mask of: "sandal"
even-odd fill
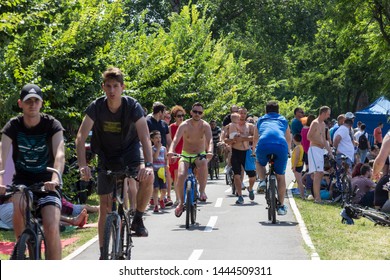
[[[179,218],[182,214],[184,211],[184,205],[178,205],[175,209],[175,216]]]

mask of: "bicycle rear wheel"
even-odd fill
[[[16,256],[15,254],[16,260],[37,260],[38,258],[36,254],[37,247],[37,241],[35,237],[35,233],[26,231],[24,232],[23,232],[15,246]],[[40,246],[41,242],[38,242],[38,245]],[[41,248],[39,246],[39,251]]]
[[[117,253],[116,255],[117,249],[117,226],[116,228],[117,217],[114,215],[108,215],[106,220],[103,238],[103,245],[102,256],[101,256],[103,260],[113,260],[117,259]]]
[[[268,214],[268,218],[274,225],[276,222],[276,176],[272,175],[271,175],[269,179],[268,185],[269,189],[269,201]]]
[[[353,191],[351,185],[351,181],[348,176],[343,176],[342,181],[343,190],[342,199],[342,207],[343,207],[347,204],[351,203],[352,198],[353,194],[352,193]]]

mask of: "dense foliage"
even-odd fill
[[[343,111],[355,111],[368,104],[380,95],[389,96],[390,79],[389,57],[390,35],[390,4],[384,0],[213,0],[182,1],[144,0],[105,1],[89,0],[65,0],[61,1],[45,0],[2,0],[0,4],[0,106],[1,110],[0,125],[19,110],[16,105],[20,89],[27,82],[37,83],[43,88],[45,96],[44,110],[56,116],[65,126],[69,135],[73,137],[81,120],[82,113],[89,102],[101,94],[101,73],[110,65],[119,66],[126,75],[126,93],[135,97],[150,111],[153,101],[161,101],[168,106],[179,104],[188,109],[194,101],[204,102],[206,109],[206,118],[222,118],[233,103],[244,105],[254,114],[262,114],[265,102],[270,99],[280,100],[282,113],[291,119],[293,108],[299,105],[314,113],[322,105],[330,105],[333,110],[333,118]]]

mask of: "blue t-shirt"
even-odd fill
[[[301,121],[295,118],[292,120],[291,127],[291,131],[292,135],[294,135],[298,133],[300,134],[303,127],[303,125]]]
[[[258,146],[260,142],[262,144],[282,144],[287,145],[285,135],[286,131],[288,127],[288,122],[285,117],[277,113],[268,113],[263,116],[258,120],[257,125],[258,131],[260,136],[258,142]]]

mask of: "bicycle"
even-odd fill
[[[208,170],[210,177],[210,178],[212,181],[215,176],[216,181],[217,180],[219,179],[219,159],[218,155],[214,153],[212,159],[209,161],[208,166]]]
[[[375,227],[377,225],[386,226],[390,226],[390,215],[384,212],[369,207],[365,207],[360,205],[347,204],[341,212],[340,214],[342,217],[341,223],[353,225],[354,223],[353,219],[359,219],[362,217],[366,218],[374,223]]]
[[[276,216],[278,200],[277,195],[277,181],[276,174],[274,168],[274,161],[276,157],[276,155],[275,154],[271,154],[267,156],[268,160],[268,171],[266,179],[266,185],[265,196],[267,204],[268,214],[268,220],[272,222],[272,224],[276,224]]]
[[[136,179],[136,170],[127,168],[123,171],[115,171],[107,170],[103,171],[101,170],[98,172],[104,172],[114,180],[114,186],[112,196],[112,211],[107,215],[104,229],[103,242],[103,248],[101,258],[104,260],[119,260],[121,259],[130,260],[133,245],[131,229],[132,218],[132,213],[124,207],[124,202],[126,189],[124,187],[124,178],[132,178]]]
[[[331,200],[335,203],[340,202],[342,207],[351,202],[353,195],[353,190],[351,186],[351,179],[348,173],[349,167],[347,162],[347,158],[345,155],[341,155],[341,164],[339,167],[335,159],[328,159],[330,164],[333,168],[334,171],[331,173],[329,187],[333,187],[333,193],[339,194]],[[336,154],[334,151],[334,158],[336,158]]]
[[[15,245],[13,249],[13,252],[10,258],[12,260],[38,260],[43,259],[42,248],[42,243],[46,247],[46,243],[43,229],[41,225],[40,220],[38,217],[37,208],[34,202],[32,193],[42,193],[46,192],[44,189],[44,183],[42,182],[28,186],[22,185],[6,185],[6,195],[13,194],[17,192],[22,192],[26,200],[25,217],[25,228]],[[63,184],[61,175],[59,171],[53,168],[47,167],[47,171],[55,173],[58,176],[59,184],[58,188],[61,189]]]
[[[183,158],[188,159],[190,164],[188,168],[187,178],[184,183],[184,197],[186,216],[186,221],[185,225],[187,230],[191,223],[193,226],[196,222],[197,214],[197,201],[199,196],[198,189],[198,183],[194,173],[194,169],[196,168],[195,160],[198,159],[202,160],[207,158],[205,154],[200,154],[193,156],[189,156],[181,154],[174,154],[174,156]]]

